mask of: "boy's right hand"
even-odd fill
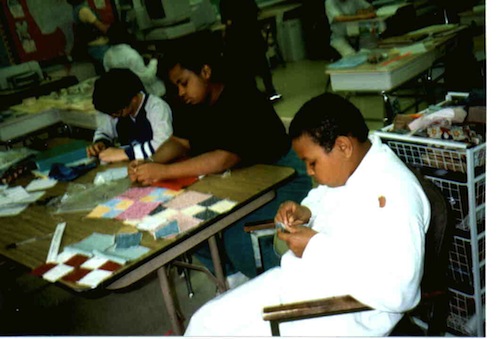
[[[307,207],[300,205],[295,202],[291,201],[287,201],[282,203],[279,208],[275,217],[275,222],[279,222],[285,225],[286,228],[291,227],[297,226],[305,224],[310,220],[311,216],[311,211]]]
[[[97,157],[101,151],[105,150],[106,149],[106,145],[102,142],[98,142],[91,145],[86,148],[87,157]]]

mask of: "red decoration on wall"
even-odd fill
[[[16,55],[16,63],[21,63],[33,60],[42,61],[64,56],[67,43],[65,34],[61,28],[57,27],[53,33],[47,34],[42,33],[31,13],[27,4],[27,0],[4,0],[0,2],[7,22],[7,27],[4,27],[6,33],[9,37]],[[101,9],[97,9],[93,0],[87,0],[89,6],[96,12],[103,22],[110,23],[114,21],[113,7],[112,0],[100,0],[105,3],[105,7]],[[47,5],[46,10],[57,15],[57,9]],[[60,6],[64,6],[71,10],[64,1]]]

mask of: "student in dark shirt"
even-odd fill
[[[224,75],[218,72],[218,57],[209,55],[210,48],[205,48],[201,45],[195,46],[191,43],[186,45],[177,55],[169,54],[171,58],[164,65],[165,71],[160,70],[160,75],[168,74],[169,79],[177,88],[182,105],[178,108],[174,108],[174,135],[159,148],[153,157],[154,163],[132,162],[129,167],[129,176],[132,181],[149,184],[159,180],[171,179],[186,176],[196,176],[220,173],[232,168],[260,163],[281,165],[292,167],[297,171],[296,177],[277,191],[277,198],[225,230],[223,236],[227,258],[226,275],[236,273],[251,277],[255,276],[256,272],[250,236],[243,231],[244,222],[266,219],[272,219],[277,208],[281,202],[292,197],[303,198],[312,185],[300,160],[291,148],[291,143],[284,126],[270,102],[255,86],[241,87],[245,85],[224,81]],[[275,266],[279,263],[279,259],[273,252],[271,243],[263,248],[265,269]],[[198,252],[200,259],[209,269],[213,269],[208,256]],[[186,160],[171,162],[185,156],[190,157]]]

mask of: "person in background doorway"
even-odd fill
[[[93,61],[97,73],[101,74],[104,72],[103,61],[104,56],[109,47],[107,34],[110,24],[101,21],[97,14],[92,11],[87,2],[87,0],[66,0],[69,4],[73,6],[74,34],[75,38],[72,54],[74,58],[83,58],[90,57]]]
[[[349,42],[346,22],[350,21],[366,19],[372,18],[376,16],[373,6],[364,0],[325,0],[325,9],[331,32],[330,45],[339,53],[342,58],[356,53],[356,46],[354,46]]]
[[[276,267],[243,284],[216,297],[200,308],[191,318],[185,336],[261,337],[271,335],[269,323],[262,319],[262,311],[265,306],[345,295],[350,295],[374,310],[293,321],[279,324],[281,335],[289,337],[378,337],[388,335],[406,311],[415,307],[420,302],[420,283],[423,272],[425,234],[429,226],[431,210],[429,201],[418,180],[407,166],[376,136],[371,136],[362,115],[354,105],[339,95],[325,93],[306,102],[292,120],[289,131],[293,148],[306,165],[308,174],[319,184],[301,201],[285,201],[278,207],[274,221],[285,224],[286,232],[278,230],[278,237],[286,242],[290,250],[283,255],[280,267]]]
[[[203,37],[198,41],[188,41],[168,54],[169,59],[161,63],[160,74],[168,74],[169,79],[177,88],[182,105],[174,109],[174,135],[161,146],[153,156],[154,163],[137,161],[131,162],[129,166],[129,176],[132,181],[147,184],[163,180],[223,173],[230,169],[257,164],[271,164],[291,167],[295,169],[296,175],[293,179],[277,190],[277,198],[231,225],[222,232],[224,249],[227,257],[225,269],[229,286],[233,287],[240,282],[256,275],[255,263],[250,235],[242,229],[246,222],[273,219],[276,208],[282,201],[304,197],[313,184],[305,172],[305,168],[293,150],[284,125],[267,98],[254,86],[244,86],[226,78],[222,69],[220,54],[214,52],[209,37]],[[262,246],[264,270],[279,264],[279,258],[274,252],[271,238]],[[213,264],[207,247],[203,247],[194,253],[202,263],[213,272]]]
[[[94,83],[93,102],[95,109],[103,113],[99,115],[98,126],[95,132],[92,145],[87,148],[87,156],[96,157],[105,162],[115,162],[139,159],[147,159],[151,157],[162,143],[172,135],[172,113],[170,107],[166,102],[154,95],[145,93],[141,80],[130,69],[112,69],[104,74]],[[117,140],[121,147],[113,147]]]
[[[125,24],[121,22],[115,22],[110,27],[107,34],[109,38],[109,43],[111,46],[106,52],[103,59],[103,65],[106,72],[113,68],[118,68],[129,69],[137,75],[141,80],[147,93],[160,97],[164,96],[166,92],[165,85],[157,76],[157,68],[158,60],[153,57],[146,66],[143,56],[137,50],[133,48],[133,35],[129,33]]]
[[[235,75],[241,79],[245,79],[255,83],[255,76],[261,77],[268,100],[275,102],[282,99],[282,95],[278,93],[273,83],[272,73],[270,67],[266,54],[267,48],[267,43],[262,35],[258,19],[259,9],[254,0],[220,0],[219,7],[222,22],[225,24],[224,43],[224,49],[223,53],[230,69],[229,73]]]

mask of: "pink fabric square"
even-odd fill
[[[148,195],[150,193],[156,189],[157,188],[149,186],[147,187],[137,187],[131,188],[126,191],[119,196],[120,197],[126,198],[134,200],[138,200],[143,197]]]
[[[213,195],[192,191],[185,191],[180,194],[165,204],[166,207],[175,209],[180,210],[190,206],[194,205],[207,199]]]
[[[187,215],[180,213],[179,213],[172,219],[177,219],[180,231],[181,232],[183,232],[188,230],[197,226],[201,223],[203,222],[203,220]]]
[[[141,219],[146,216],[157,207],[162,203],[158,202],[144,202],[136,201],[135,203],[122,213],[117,216],[116,219],[121,220],[130,220]]]

